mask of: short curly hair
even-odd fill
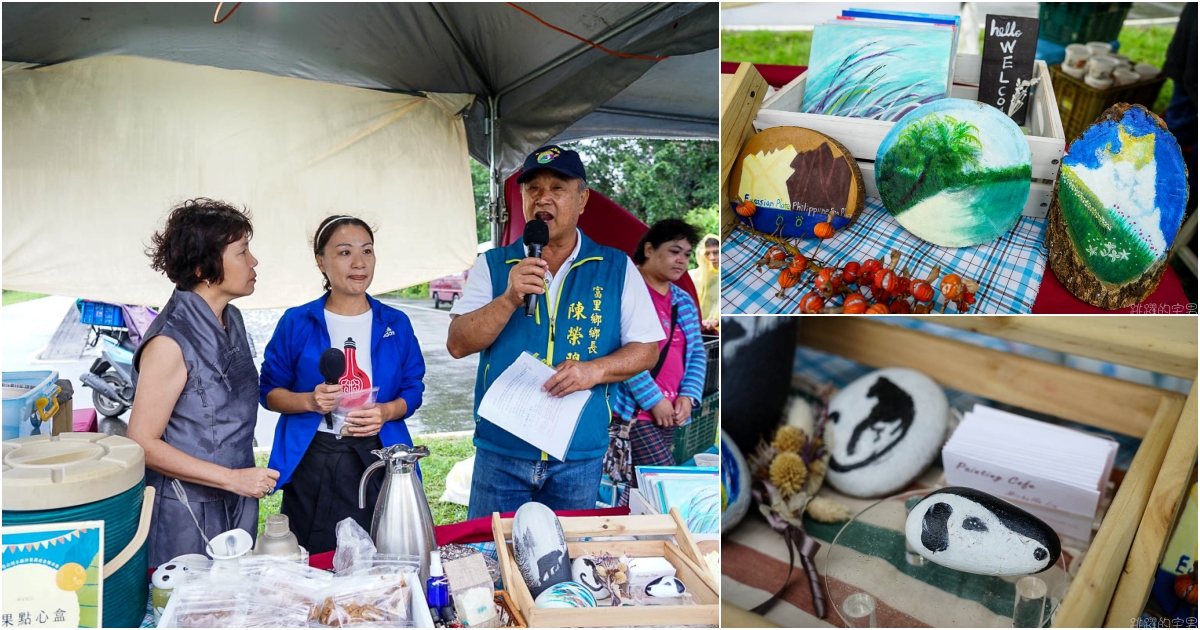
[[[162,230],[152,236],[151,245],[146,251],[153,269],[164,273],[180,290],[191,290],[202,281],[220,283],[224,280],[223,254],[226,247],[244,237],[254,235],[249,210],[241,210],[225,202],[204,198],[197,198],[186,201],[172,209]]]
[[[647,261],[644,249],[645,243],[650,243],[655,251],[665,243],[683,239],[694,247],[698,241],[699,237],[694,227],[679,219],[662,219],[650,226],[637,245],[631,257],[636,265],[640,266]]]

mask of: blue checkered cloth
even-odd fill
[[[981,287],[970,313],[1030,313],[1045,270],[1048,251],[1044,236],[1046,220],[1022,216],[1014,228],[995,241],[974,247],[945,248],[923,241],[900,226],[877,198],[868,197],[862,214],[856,222],[818,245],[817,239],[796,240],[800,251],[811,258],[814,251],[820,263],[840,266],[852,261],[862,262],[871,258],[887,260],[893,249],[901,251],[900,268],[913,269],[913,261],[918,261],[917,270],[911,276],[924,278],[935,263],[941,265],[944,274],[952,272],[979,282]],[[761,272],[755,271],[755,263],[765,255],[768,243],[739,226],[723,244],[721,265],[722,283],[722,314],[782,314],[799,312],[799,300],[812,286],[813,274],[807,272],[801,280],[802,288],[791,288],[783,298],[776,298],[778,271],[763,267]],[[942,300],[939,291],[936,313],[941,311]],[[952,304],[946,313],[958,312]]]

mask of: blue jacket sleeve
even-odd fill
[[[259,381],[260,385],[260,403],[265,410],[267,406],[267,396],[269,392],[277,388],[283,388],[290,391],[294,385],[296,380],[295,367],[296,362],[292,356],[293,351],[291,347],[291,327],[292,317],[290,312],[286,312],[281,318],[264,352]]]
[[[416,337],[410,321],[405,315],[403,322],[404,330],[398,333],[405,342],[401,351],[400,364],[400,374],[401,382],[398,396],[406,401],[407,407],[405,418],[411,416],[421,405],[423,401],[425,366],[419,343]]]
[[[705,351],[701,335],[699,313],[694,301],[684,292],[680,291],[681,295],[677,301],[680,305],[679,312],[680,324],[685,335],[686,347],[685,373],[680,388],[680,395],[688,396],[698,403],[702,400],[702,396],[707,364],[707,355]]]

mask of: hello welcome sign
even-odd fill
[[[1018,125],[1024,125],[1030,99],[1038,34],[1039,20],[1034,18],[994,15],[986,15],[984,23],[984,39],[978,100],[997,108],[1010,117]]]

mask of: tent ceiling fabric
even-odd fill
[[[503,174],[514,172],[527,152],[549,141],[612,135],[717,139],[718,135],[718,8],[716,3],[530,3],[523,6],[546,22],[624,53],[671,57],[659,62],[611,56],[550,29],[504,3],[245,3],[223,25],[212,24],[215,3],[4,3],[3,60],[47,65],[99,55],[132,55],[229,69],[244,70],[385,91],[464,93],[478,96],[468,112],[467,133],[471,156],[488,164],[487,97],[501,94],[497,139],[498,163]],[[585,52],[517,88],[512,87],[556,59],[584,48]]]

